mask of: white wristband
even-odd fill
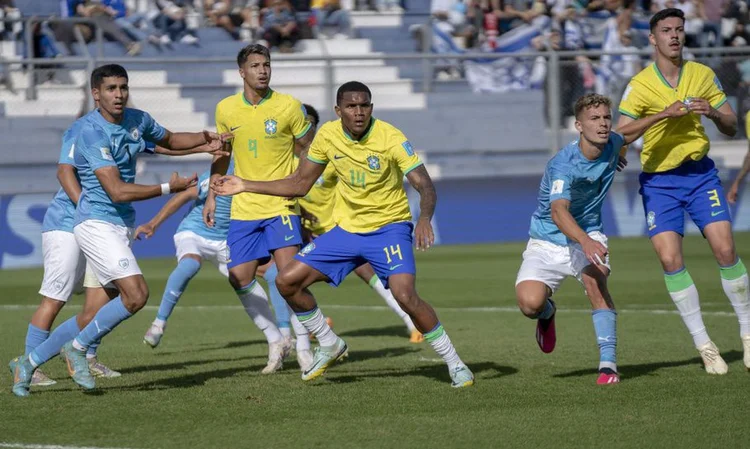
[[[169,183],[162,183],[161,186],[161,194],[163,195],[167,195],[171,193],[171,189],[170,188]]]

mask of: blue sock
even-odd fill
[[[270,295],[270,299],[274,309],[278,328],[290,328],[290,316],[286,301],[279,292],[276,286],[275,280],[278,274],[278,270],[276,264],[274,264],[265,272],[264,279],[267,281]]]
[[[101,341],[97,340],[90,345],[87,350],[87,358],[96,358],[98,346],[100,345]]]
[[[199,271],[201,264],[197,260],[186,257],[179,261],[177,266],[170,275],[157,313],[157,318],[162,320],[167,321],[172,312],[189,282]]]
[[[29,355],[29,359],[35,366],[39,366],[58,355],[63,345],[76,337],[80,331],[77,322],[76,316],[73,316],[55,329],[44,342],[38,345]]]
[[[95,342],[99,341],[118,325],[133,315],[127,310],[122,302],[121,297],[118,297],[104,305],[97,313],[92,320],[78,335],[73,342],[75,347],[88,349],[89,346]]]
[[[48,338],[51,333],[47,330],[43,330],[37,327],[32,324],[29,324],[26,337],[25,344],[25,355],[27,356]]]
[[[607,309],[601,309],[592,311],[592,317],[598,344],[600,351],[600,360],[599,369],[608,368],[617,371],[616,364],[616,346],[617,342],[616,331],[616,318],[617,314],[615,310]]]

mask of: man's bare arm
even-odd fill
[[[60,184],[67,195],[74,204],[77,204],[81,193],[81,187],[76,175],[77,171],[73,165],[67,164],[59,164],[57,171],[57,178]]]

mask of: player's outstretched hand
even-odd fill
[[[601,243],[591,238],[587,238],[581,245],[585,255],[590,262],[595,265],[603,265],[608,251],[606,247]]]
[[[217,195],[228,196],[244,192],[244,183],[241,178],[231,175],[225,175],[216,180],[211,184],[211,188]]]
[[[416,249],[424,251],[434,244],[434,235],[431,223],[429,219],[419,219],[417,223],[415,231]]]
[[[678,100],[665,109],[665,112],[669,118],[676,118],[681,117],[687,115],[691,111],[692,103],[690,107],[689,107],[682,102]]]
[[[221,150],[224,144],[233,138],[233,134],[228,132],[220,134],[206,130],[203,131],[205,141],[207,146],[215,151]]]
[[[688,107],[689,112],[695,113],[695,114],[707,116],[711,113],[712,109],[713,109],[708,101],[702,98],[692,98]]]
[[[730,204],[735,204],[737,200],[739,187],[739,183],[735,182],[733,182],[727,194],[727,199]]]
[[[150,222],[146,223],[138,226],[135,231],[134,235],[137,240],[141,240],[150,238],[154,234],[156,230],[156,226],[155,226]]]
[[[620,155],[618,157],[617,172],[622,172],[628,164],[627,160],[624,156]]]
[[[196,185],[198,178],[197,173],[193,173],[190,177],[180,177],[177,172],[173,172],[169,182],[170,192],[173,193],[180,192],[188,189]]]
[[[214,220],[215,208],[216,208],[215,197],[212,195],[208,195],[204,203],[203,212],[203,220],[207,227],[211,228],[215,224]]]

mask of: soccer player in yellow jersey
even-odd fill
[[[748,151],[744,157],[742,166],[733,183],[727,195],[728,201],[732,204],[736,203],[738,196],[740,185],[750,171],[750,144],[748,147]],[[745,123],[746,135],[750,140],[750,113],[746,113]]]
[[[643,170],[639,178],[649,236],[663,268],[667,288],[702,357],[707,373],[724,375],[728,369],[717,348],[708,336],[701,316],[698,292],[683,262],[682,241],[684,230],[684,216],[687,212],[706,238],[719,265],[723,288],[739,318],[741,338],[744,346],[744,364],[750,368],[750,293],[746,268],[735,252],[730,214],[714,162],[707,155],[710,144],[701,122],[702,116],[710,119],[724,135],[733,136],[737,128],[737,117],[728,102],[718,79],[710,68],[695,62],[683,60],[682,53],[685,37],[683,11],[670,8],[658,12],[651,18],[649,41],[655,48],[655,62],[633,77],[625,91],[620,106],[621,117],[618,128],[638,118],[659,113],[675,101],[682,101],[690,113],[680,118],[660,122],[646,130],[641,158]]]
[[[250,192],[283,197],[300,197],[306,195],[329,164],[333,165],[339,179],[334,214],[336,226],[304,247],[290,264],[282,268],[277,280],[277,286],[305,327],[318,338],[320,346],[315,353],[312,367],[302,373],[302,380],[310,380],[322,375],[327,367],[346,354],[347,344],[331,330],[307,287],[316,282],[325,281],[337,286],[354,268],[369,262],[399,303],[436,351],[447,363],[453,387],[473,386],[474,376],[461,360],[431,306],[420,298],[415,289],[415,268],[412,231],[415,235],[417,249],[426,249],[434,243],[434,236],[430,221],[436,204],[436,194],[428,172],[401,131],[390,124],[371,118],[373,107],[369,88],[360,82],[347,82],[338,89],[335,110],[341,120],[327,122],[318,132],[309,151],[293,175],[281,180],[267,182],[251,181],[233,176],[225,176],[211,185],[220,196]],[[403,184],[403,175],[420,194],[421,212],[415,230]]]
[[[241,177],[269,181],[287,177],[294,172],[294,155],[308,147],[313,134],[301,103],[295,98],[272,90],[269,86],[271,75],[270,53],[266,47],[256,44],[246,46],[238,53],[237,60],[240,75],[243,79],[243,91],[222,100],[216,107],[216,129],[232,132],[231,153],[234,163],[234,173]],[[280,270],[292,260],[302,242],[297,200],[243,192],[232,199],[227,243],[229,250],[229,281],[256,325],[264,332],[269,344],[269,361],[263,372],[268,373],[278,370],[291,349],[290,340],[284,339],[275,323],[267,300],[253,292],[257,268],[273,257]],[[222,156],[214,159],[211,170],[213,180],[226,173],[230,157]],[[209,227],[214,225],[215,194],[211,191],[204,206],[204,220]]]

